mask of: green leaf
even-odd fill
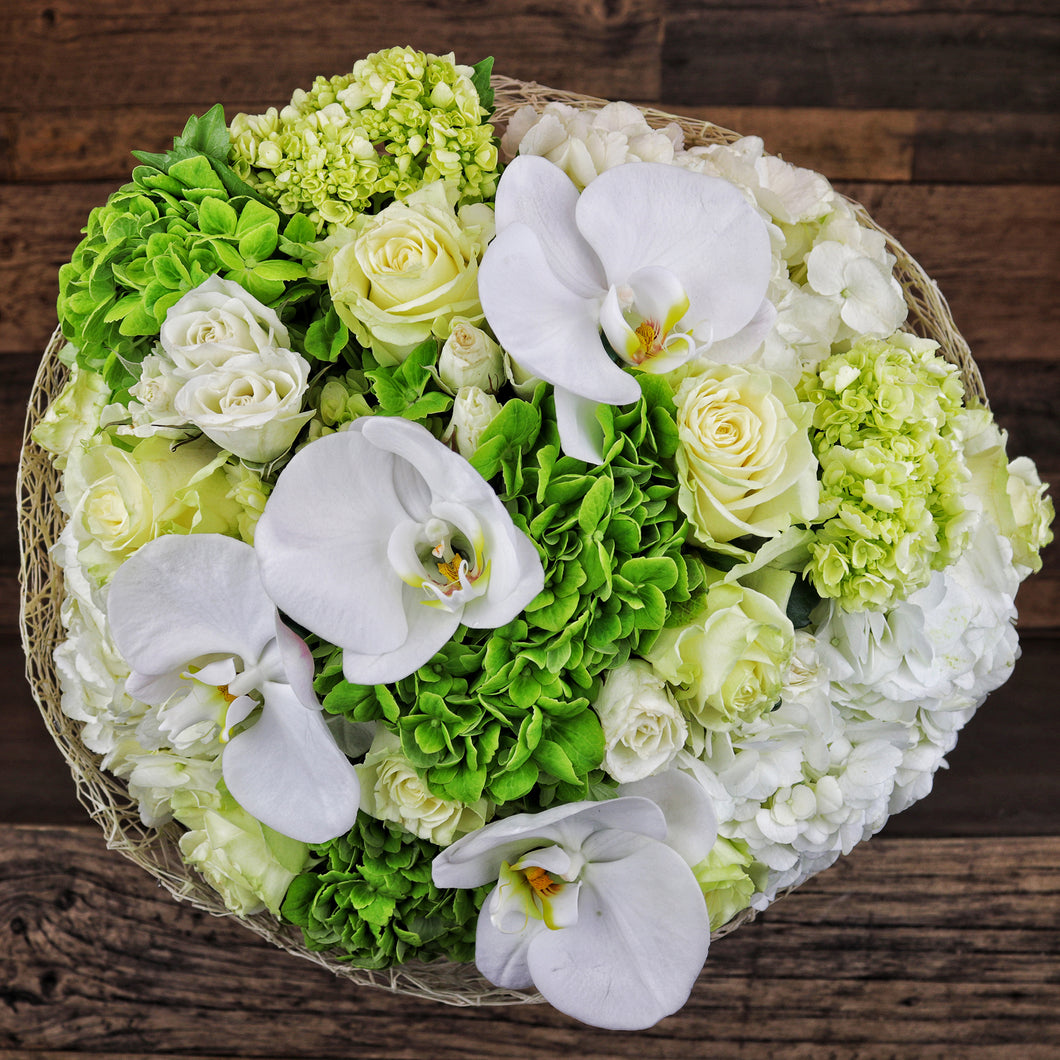
[[[239,216],[230,204],[215,197],[204,199],[199,208],[199,227],[204,234],[211,235],[231,236],[235,234]]]
[[[605,527],[609,517],[609,510],[614,491],[614,482],[610,475],[602,474],[595,480],[583,499],[578,512],[579,525],[584,533],[590,534]]]
[[[472,83],[478,93],[481,104],[486,111],[488,117],[494,110],[494,93],[490,83],[490,78],[495,59],[491,56],[481,60],[473,66]]]
[[[256,262],[263,262],[273,254],[278,244],[278,234],[275,224],[261,224],[239,236],[238,249],[244,260],[252,260]],[[235,234],[239,235],[238,224]]]
[[[305,267],[298,262],[274,259],[274,260],[263,261],[253,267],[252,272],[257,279],[269,281],[289,281],[303,278],[306,274]]]
[[[326,313],[312,322],[306,332],[304,343],[304,351],[307,356],[320,361],[335,362],[349,343],[349,331],[332,305]]]
[[[669,557],[633,557],[621,565],[620,574],[634,585],[653,585],[665,592],[677,585],[678,575],[677,564]]]
[[[192,199],[192,192],[219,192],[223,194],[226,189],[215,173],[209,159],[200,154],[176,162],[169,167],[169,176],[179,180],[185,188],[185,197]]]
[[[500,804],[520,798],[530,793],[539,777],[539,768],[533,761],[525,760],[516,767],[496,775],[490,781],[487,787],[487,794],[495,802]]]
[[[571,783],[578,783],[580,778],[577,772],[573,767],[570,759],[562,747],[557,742],[546,740],[540,743],[534,752],[533,757],[538,766],[559,780]]]

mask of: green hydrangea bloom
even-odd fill
[[[431,863],[440,848],[405,831],[394,829],[361,813],[352,831],[312,850],[324,862],[293,880],[282,906],[282,916],[302,929],[306,944],[312,950],[338,950],[337,958],[361,968],[386,968],[414,958],[425,961],[444,956],[456,962],[472,962],[478,911],[492,884],[478,889],[438,889],[431,880]]]
[[[936,354],[937,343],[898,332],[886,340],[862,339],[847,352],[833,355],[802,380],[799,394],[816,405],[811,438],[821,469],[821,525],[811,546],[811,559],[806,571],[820,595],[837,599],[848,610],[884,609],[927,583],[933,571],[948,565],[966,545],[967,527],[962,487],[968,476],[956,427],[964,396],[957,369]]]
[[[358,61],[350,74],[316,79],[308,92],[297,90],[288,106],[256,116],[240,114],[231,123],[233,167],[244,180],[286,213],[305,212],[321,232],[335,225],[349,225],[360,212],[371,212],[384,201],[400,199],[435,180],[446,180],[458,188],[460,204],[490,199],[498,181],[498,156],[494,133],[475,82],[479,70],[454,64],[452,55],[438,56],[396,46]]]
[[[101,374],[112,389],[120,390],[136,380],[136,368],[152,347],[169,308],[214,273],[238,283],[267,306],[277,304],[288,292],[288,283],[306,276],[302,264],[276,257],[279,239],[280,214],[249,197],[231,197],[206,156],[200,155],[171,164],[166,173],[148,164],[136,167],[131,180],[90,213],[85,232],[70,261],[59,269],[58,317],[65,337],[78,349],[77,364]]]

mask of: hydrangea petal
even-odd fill
[[[306,843],[324,842],[348,831],[355,823],[359,802],[359,784],[355,770],[337,746],[324,721],[321,711],[304,705],[290,685],[268,682],[260,689],[265,702],[260,717],[248,729],[229,740],[222,757],[223,776],[228,789],[239,804],[258,820],[284,835]]]

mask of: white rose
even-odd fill
[[[502,351],[499,346],[490,336],[463,317],[454,317],[450,324],[450,333],[441,350],[438,362],[438,373],[443,383],[453,391],[472,386],[494,394],[504,382],[505,376]]]
[[[192,423],[217,445],[245,460],[264,463],[281,455],[291,446],[302,427],[313,415],[312,411],[302,412],[302,399],[308,384],[308,364],[298,353],[279,348],[260,355],[233,356],[222,368],[194,376],[184,384],[174,399],[176,409],[186,422]]]
[[[629,783],[659,772],[671,763],[684,743],[687,733],[686,723],[662,679],[658,677],[648,663],[633,660],[610,672],[594,708],[600,718],[605,740],[604,771],[621,783]]]
[[[399,738],[383,728],[376,736],[363,762],[355,767],[362,787],[360,810],[380,820],[394,822],[413,834],[441,846],[447,846],[460,836],[481,827],[486,822],[490,808],[487,800],[481,799],[471,805],[438,797],[432,793],[401,750]]]
[[[818,466],[807,432],[812,416],[812,406],[799,401],[792,387],[785,380],[762,369],[717,364],[684,379],[675,397],[680,445],[677,454],[680,507],[688,517],[700,542],[715,545],[746,535],[774,537],[793,523],[815,518],[819,505]]]
[[[447,437],[455,441],[457,451],[466,459],[470,459],[478,447],[479,441],[483,432],[500,412],[502,407],[495,397],[476,386],[465,386],[458,391],[454,403],[451,423]]]
[[[289,345],[289,335],[275,311],[265,306],[236,283],[214,275],[185,295],[169,309],[160,331],[160,344],[181,374],[189,376],[205,367],[218,367],[234,356],[254,354]]]

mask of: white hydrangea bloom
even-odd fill
[[[523,107],[513,115],[501,143],[502,151],[510,158],[518,154],[540,155],[559,166],[581,190],[602,172],[630,161],[672,162],[683,141],[683,133],[674,122],[660,130],[652,129],[638,109],[628,103],[614,102],[597,111],[585,111],[560,103],[549,103],[540,113],[530,106]]]
[[[129,750],[139,748],[134,733],[147,706],[132,699],[124,690],[129,670],[112,641],[105,611],[105,592],[89,580],[77,558],[77,545],[71,523],[61,533],[54,555],[63,570],[65,595],[60,614],[67,636],[56,650],[54,657],[61,688],[61,710],[70,718],[83,723],[82,740],[89,749],[103,756],[103,768],[116,769]]]

